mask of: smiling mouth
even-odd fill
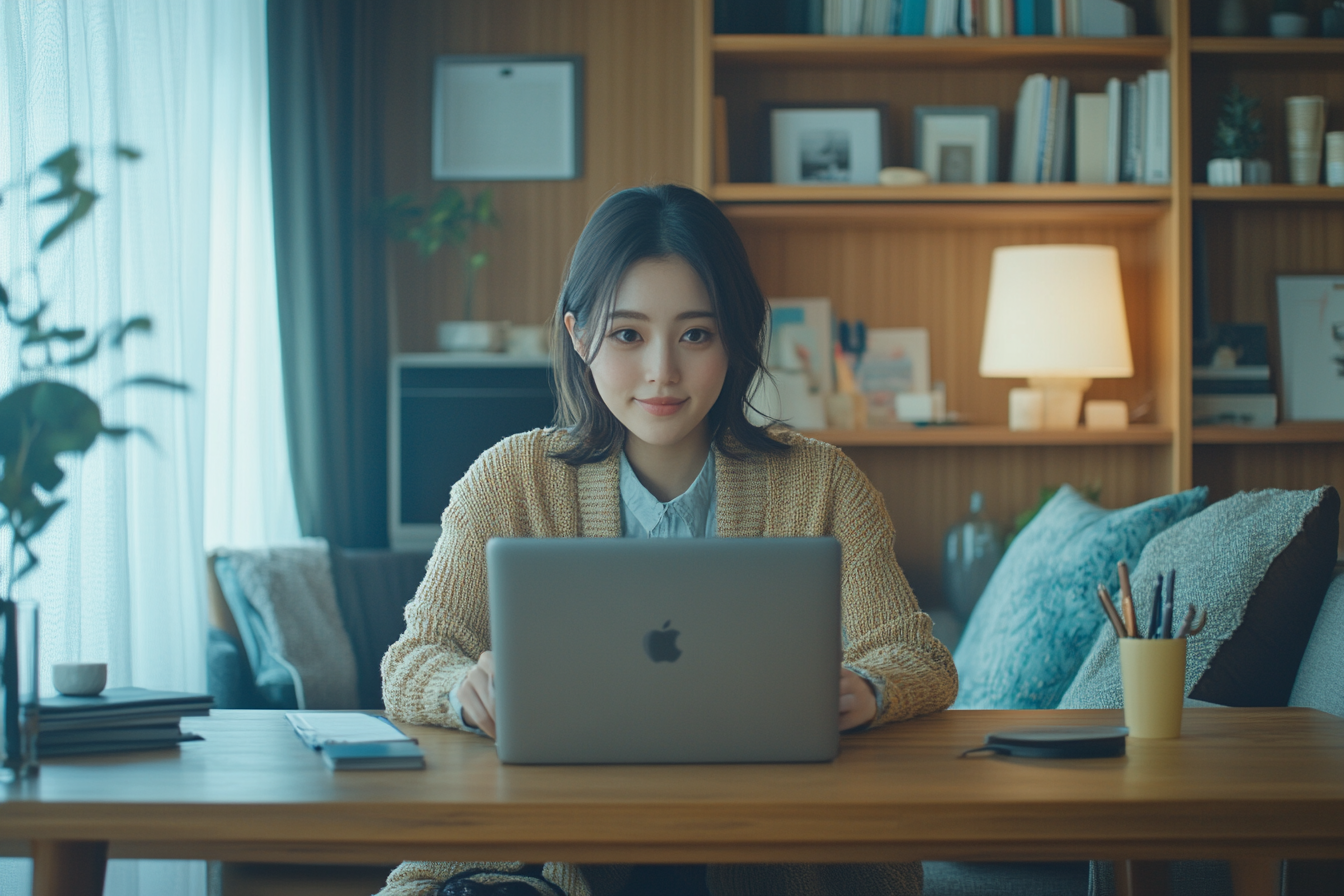
[[[666,416],[676,413],[687,400],[667,397],[658,397],[649,399],[636,399],[637,403],[646,411],[656,416]]]

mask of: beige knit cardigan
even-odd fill
[[[426,576],[405,612],[407,629],[382,660],[383,694],[388,716],[407,722],[462,728],[449,706],[448,694],[461,683],[482,651],[490,649],[485,544],[490,537],[620,537],[619,452],[600,462],[574,467],[547,455],[567,444],[567,435],[557,430],[536,430],[507,438],[485,452],[454,487]],[[736,459],[715,450],[717,536],[722,537],[836,537],[842,546],[842,624],[845,637],[843,661],[882,684],[883,704],[873,726],[947,708],[957,695],[957,675],[948,650],[932,636],[931,619],[921,611],[893,553],[893,529],[881,496],[842,450],[790,432],[780,437],[790,445],[789,452]],[[565,874],[571,896],[582,896]],[[452,866],[434,867],[436,878]],[[420,892],[424,890],[398,888],[387,892]],[[409,876],[395,872],[390,883]]]

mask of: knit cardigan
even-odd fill
[[[553,430],[536,430],[507,438],[485,452],[454,487],[442,520],[442,532],[417,594],[405,609],[406,631],[382,659],[384,701],[389,716],[412,723],[462,727],[447,698],[490,644],[485,545],[490,537],[620,537],[619,453],[601,462],[574,467],[547,455],[565,444],[566,434]],[[836,537],[842,546],[842,624],[845,637],[843,661],[880,683],[884,702],[873,726],[947,708],[956,696],[958,678],[948,650],[932,636],[932,621],[920,609],[892,551],[893,529],[880,495],[853,463],[836,447],[788,432],[788,452],[735,459],[715,450],[718,537]]]
[[[567,435],[557,430],[536,430],[507,438],[485,452],[454,487],[426,577],[404,612],[408,628],[382,659],[384,701],[389,716],[406,722],[462,728],[447,698],[490,644],[485,545],[490,537],[620,537],[619,452],[600,462],[573,467],[548,455],[567,444]],[[883,699],[874,726],[944,709],[956,699],[957,675],[949,653],[932,635],[931,620],[920,609],[892,551],[893,529],[880,494],[839,448],[791,433],[782,433],[788,452],[735,458],[715,450],[717,537],[835,537],[841,543],[843,662],[880,683]],[[767,892],[781,896],[838,896],[857,892],[885,896],[920,893],[923,873],[917,863],[870,865],[719,865],[708,868],[712,892],[732,896]],[[382,896],[428,896],[446,877],[475,868],[507,872],[522,867],[518,862],[406,862],[392,872]],[[630,866],[582,866],[548,862],[544,876],[570,896],[600,896],[618,890]]]

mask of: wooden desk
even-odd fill
[[[489,741],[453,731],[409,727],[426,750],[428,771],[331,773],[292,733],[281,712],[224,711],[183,722],[207,738],[171,751],[48,761],[36,780],[7,787],[0,798],[0,840],[31,840],[38,893],[70,893],[101,878],[103,855],[139,857],[371,863],[413,859],[501,859],[597,862],[855,862],[932,859],[1009,860],[1233,858],[1266,860],[1344,858],[1344,719],[1307,709],[1190,709],[1179,741],[1129,741],[1127,757],[1097,760],[1025,760],[997,757],[957,758],[992,729],[1039,724],[1122,724],[1119,711],[948,712],[844,738],[837,762],[810,765],[528,767],[500,765]]]

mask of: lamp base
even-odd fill
[[[1044,397],[1043,428],[1047,430],[1072,430],[1077,428],[1083,401],[1083,395],[1092,384],[1092,378],[1059,378],[1033,377],[1028,379],[1029,386],[1042,392]]]

